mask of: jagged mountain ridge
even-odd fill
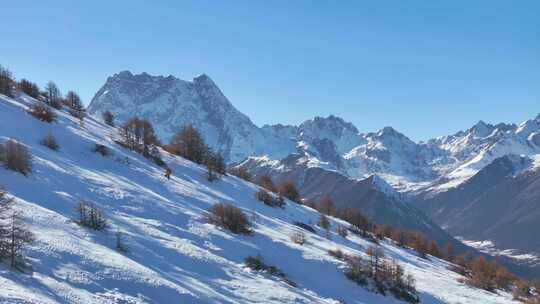
[[[458,185],[469,178],[496,158],[510,153],[529,155],[540,153],[540,115],[519,125],[501,123],[494,126],[481,121],[467,130],[417,143],[389,126],[377,132],[362,133],[353,125],[336,116],[316,117],[296,126],[276,124],[258,127],[245,115],[238,111],[206,74],[187,82],[171,76],[151,76],[145,73],[137,75],[124,71],[108,78],[104,86],[97,92],[88,109],[93,115],[109,110],[117,115],[119,122],[133,115],[143,116],[153,122],[161,139],[168,140],[177,129],[187,123],[192,123],[201,131],[210,146],[221,152],[229,163],[237,163],[248,157],[262,157],[259,161],[267,161],[279,167],[279,162],[291,154],[298,153],[305,156],[299,160],[311,166],[337,171],[350,178],[366,178],[376,173],[399,191],[413,193],[425,191],[438,192]]]
[[[502,124],[493,125],[480,122],[466,131],[460,131],[455,134],[417,143],[389,126],[377,132],[362,134],[348,134],[346,139],[338,137],[324,136],[313,139],[297,136],[299,147],[310,161],[305,161],[312,165],[334,170],[352,178],[366,178],[373,174],[379,175],[399,191],[412,192],[429,190],[437,192],[454,187],[465,181],[498,157],[510,154],[534,155],[540,153],[540,118],[538,117],[518,125],[510,124]],[[350,150],[345,152],[335,144],[346,141],[359,143]],[[302,134],[301,125],[296,134]],[[321,145],[321,140],[326,141],[325,145]],[[280,166],[273,161],[274,166]],[[329,116],[330,121],[335,120]],[[346,130],[342,125],[341,130]],[[324,129],[320,134],[325,134]]]

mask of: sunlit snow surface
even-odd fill
[[[505,256],[515,260],[518,262],[526,264],[531,266],[540,265],[540,258],[537,254],[533,253],[522,252],[516,249],[503,249],[497,248],[495,244],[492,241],[488,240],[479,241],[467,240],[460,237],[457,237],[461,242],[482,252],[494,256]]]
[[[225,177],[214,183],[207,182],[204,169],[180,158],[163,153],[164,159],[174,171],[171,180],[166,180],[161,169],[138,155],[124,150],[114,143],[115,130],[87,117],[82,127],[78,121],[61,112],[57,123],[49,124],[38,121],[25,112],[29,98],[20,95],[17,101],[0,96],[0,140],[14,138],[27,145],[33,155],[34,173],[28,177],[0,168],[0,181],[17,199],[18,207],[36,236],[36,242],[29,248],[28,255],[32,268],[24,273],[12,272],[3,263],[0,267],[0,303],[338,303],[338,299],[350,303],[398,303],[396,299],[372,293],[347,280],[342,273],[344,264],[326,254],[328,250],[338,248],[352,254],[362,254],[371,243],[354,236],[344,239],[332,232],[330,240],[324,237],[325,233],[316,227],[318,235],[308,234],[308,242],[303,246],[293,244],[288,236],[297,229],[292,222],[314,223],[319,215],[312,209],[289,202],[284,209],[272,209],[253,199],[257,187],[233,177]],[[433,258],[422,260],[411,251],[381,242],[387,256],[398,260],[416,279],[422,303],[511,303],[511,295],[504,292],[493,293],[471,288],[457,281],[461,276],[447,270],[446,262]],[[238,236],[205,223],[204,211],[218,201],[228,201],[243,209],[253,219],[254,236]],[[80,199],[92,200],[107,212],[111,228],[106,232],[91,231],[74,224],[75,206]],[[298,285],[297,289],[267,275],[248,270],[242,263],[245,256],[260,254],[269,264],[278,266]],[[115,229],[124,231],[130,251],[126,255],[115,251]],[[56,153],[39,144],[39,140],[50,131],[57,139],[61,148]],[[90,151],[96,142],[108,146],[114,154],[106,158]],[[338,226],[338,220],[331,219],[332,227]]]

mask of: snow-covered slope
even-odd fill
[[[25,144],[33,155],[34,172],[28,177],[0,168],[0,181],[16,199],[25,220],[36,235],[36,240],[27,252],[33,269],[26,273],[12,272],[0,263],[0,302],[5,303],[336,303],[341,300],[347,303],[397,303],[394,298],[372,293],[347,280],[342,272],[344,265],[327,254],[327,250],[339,248],[347,252],[362,255],[371,243],[355,236],[344,239],[332,232],[330,240],[316,227],[318,234],[308,234],[308,243],[302,246],[294,244],[289,240],[289,234],[297,229],[292,223],[296,221],[315,222],[319,215],[310,208],[288,202],[284,209],[276,209],[265,206],[254,199],[255,186],[233,177],[225,177],[214,183],[207,182],[203,169],[183,159],[163,153],[163,157],[172,169],[173,177],[167,181],[162,175],[162,169],[136,154],[121,148],[112,141],[115,131],[89,116],[83,126],[68,115],[59,112],[59,122],[50,124],[38,121],[25,112],[29,98],[20,95],[16,101],[0,95],[0,140],[14,138]],[[461,276],[446,269],[446,262],[433,258],[426,260],[418,258],[412,251],[396,247],[385,241],[381,245],[386,255],[399,261],[416,279],[422,303],[512,303],[511,295],[505,292],[491,293],[469,287],[457,281]],[[231,202],[249,214],[254,226],[254,236],[238,236],[205,223],[204,210],[219,201]],[[74,207],[80,199],[92,200],[107,212],[111,227],[108,232],[95,232],[78,226],[74,221]],[[299,285],[295,288],[265,274],[248,270],[242,263],[245,256],[260,254],[270,264],[277,266]],[[125,233],[130,251],[125,255],[114,250],[114,232],[118,229]],[[51,151],[37,142],[50,131],[60,143],[60,151]],[[90,151],[96,143],[107,145],[114,153],[111,157],[103,157]],[[343,223],[331,218],[332,227]]]

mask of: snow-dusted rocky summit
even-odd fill
[[[374,174],[378,174],[393,185],[401,183],[413,183],[432,180],[437,177],[438,173],[434,167],[437,158],[444,153],[436,147],[427,147],[422,144],[417,144],[391,127],[386,127],[377,132],[371,133],[360,133],[355,126],[338,117],[331,115],[327,117],[315,117],[304,122],[297,127],[288,127],[296,130],[293,140],[297,143],[297,151],[302,157],[298,159],[298,163],[306,164],[311,167],[320,167],[337,171],[346,176],[354,178],[366,178]],[[280,125],[262,127],[267,130],[273,130],[277,134],[284,127]],[[279,167],[281,164],[273,163]]]
[[[182,80],[172,76],[152,76],[146,73],[135,75],[128,71],[123,71],[108,78],[106,82],[93,98],[88,108],[89,114],[100,114],[108,110],[115,114],[118,121],[123,121],[135,115],[144,117],[152,122],[161,139],[169,140],[178,128],[190,123],[202,132],[208,144],[213,148],[222,152],[225,158],[232,162],[241,160],[251,155],[270,154],[274,157],[284,157],[294,148],[294,143],[283,138],[271,136],[252,123],[250,119],[235,108],[211,79],[205,74],[196,77],[191,81]]]
[[[519,125],[502,123],[495,125],[488,124],[481,121],[467,130],[458,132],[452,135],[439,137],[425,142],[416,143],[391,127],[386,127],[377,132],[369,133],[359,133],[353,125],[333,116],[325,118],[316,117],[303,123],[299,127],[277,125],[263,127],[277,135],[294,133],[291,130],[297,130],[293,138],[297,143],[297,153],[302,157],[296,157],[297,164],[310,167],[320,167],[337,171],[346,176],[353,178],[366,178],[376,173],[399,191],[419,191],[440,192],[459,185],[470,178],[480,170],[499,157],[510,154],[525,155],[535,155],[540,153],[540,115],[534,119],[528,120]],[[259,157],[253,156],[242,164],[251,167],[255,164],[276,170],[286,170],[292,166],[284,160],[277,160],[267,157]]]

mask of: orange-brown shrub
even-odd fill
[[[217,203],[211,207],[208,211],[207,217],[207,221],[212,224],[225,228],[236,234],[252,234],[251,225],[247,217],[242,211],[242,210],[228,203]]]

